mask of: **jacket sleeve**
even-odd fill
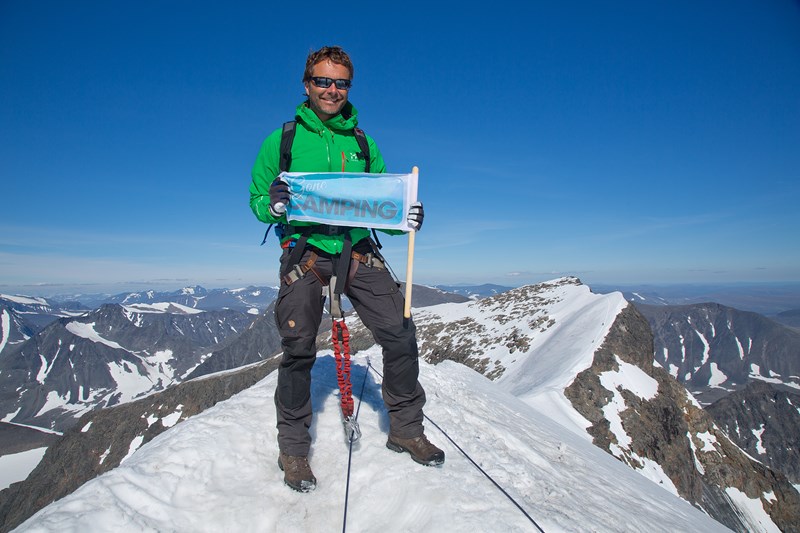
[[[252,180],[250,186],[250,208],[259,220],[266,223],[287,222],[284,215],[277,219],[269,213],[269,187],[279,173],[280,141],[282,129],[279,128],[269,135],[262,144],[252,170]]]

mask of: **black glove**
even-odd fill
[[[424,216],[424,210],[423,206],[421,202],[416,202],[410,206],[409,211],[407,215],[407,221],[408,225],[412,227],[416,231],[420,230],[423,222]]]
[[[290,200],[290,192],[288,184],[277,177],[272,183],[269,190],[270,201],[269,208],[270,213],[273,217],[278,218],[283,215]]]

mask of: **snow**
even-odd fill
[[[85,323],[73,321],[66,324],[66,329],[71,333],[79,337],[87,339],[94,342],[103,344],[112,348],[125,350],[124,348],[116,342],[108,340],[99,335],[94,329],[95,323]]]
[[[110,448],[109,446],[101,455],[99,459],[99,464],[103,464],[104,460],[106,459],[110,452]]]
[[[600,375],[601,384],[608,390],[613,390],[619,387],[626,389],[643,399],[651,399],[655,397],[658,391],[658,382],[647,374],[637,366],[622,361],[619,357],[615,356],[619,370],[605,372]]]
[[[135,437],[131,442],[129,446],[129,450],[125,457],[121,458],[120,464],[124,463],[127,459],[128,460],[143,443],[144,437],[140,435]]]
[[[11,301],[15,303],[26,305],[38,305],[47,306],[49,305],[44,298],[31,297],[0,294],[0,298],[5,299]]]
[[[740,512],[744,514],[746,519],[749,524],[758,524],[760,530],[769,533],[780,533],[780,529],[774,524],[767,513],[764,509],[761,499],[751,499],[743,492],[733,487],[729,487],[725,489],[728,496],[736,505]]]
[[[736,342],[740,360],[744,360],[745,356],[745,353],[742,345],[738,337],[734,336],[734,338]]]
[[[58,431],[47,428],[31,425],[14,422],[11,422],[11,418],[12,420],[20,410],[11,415],[9,415],[2,421],[9,424],[16,425],[14,426],[24,427],[51,434],[60,436],[64,434]]]
[[[6,346],[11,334],[10,319],[10,314],[5,308],[0,315],[0,354]]]
[[[438,425],[548,533],[567,531],[694,531],[728,531],[722,525],[650,481],[483,376],[449,360],[433,367],[421,361],[421,380],[428,394],[426,434],[447,453],[446,464],[439,468],[423,467],[385,447],[388,422],[380,391],[380,348],[374,347],[355,356],[352,378],[363,436],[353,451],[346,519],[347,531],[536,531],[529,519],[432,424]],[[312,442],[311,464],[319,483],[315,492],[298,494],[284,485],[278,468],[274,403],[276,373],[271,373],[258,384],[181,423],[138,448],[121,466],[83,485],[80,489],[40,511],[16,531],[35,531],[333,531],[343,529],[348,456],[340,419],[334,361],[330,352],[321,352],[313,371],[312,396],[316,414],[311,428]],[[377,368],[368,371],[368,361]]]
[[[763,456],[768,452],[763,445],[762,436],[765,430],[764,424],[763,423],[757,431],[755,428],[751,429],[751,430],[756,439],[756,449],[759,454]]]
[[[705,365],[708,361],[710,357],[710,344],[703,334],[699,330],[695,330],[696,334],[703,344],[704,346],[703,354],[701,364],[701,366]]]
[[[681,362],[685,362],[686,358],[686,351],[685,340],[683,336],[684,335],[679,334],[679,338],[681,347]]]
[[[149,304],[139,303],[126,305],[122,306],[124,310],[130,313],[157,313],[161,314],[165,313],[178,314],[202,314],[204,311],[173,302],[160,302],[158,303]]]
[[[147,419],[148,427],[152,426],[156,422],[160,420],[162,424],[165,428],[169,428],[175,425],[179,420],[182,414],[183,405],[179,405],[174,412],[168,415],[160,417],[154,414],[148,415]]]
[[[687,438],[691,449],[695,467],[698,472],[702,475],[705,475],[705,469],[703,465],[699,459],[697,453],[697,449],[693,439],[691,433],[687,433]]]
[[[47,448],[43,447],[18,453],[0,456],[0,490],[7,488],[13,483],[24,480],[38,464],[44,455]]]
[[[508,365],[508,371],[496,382],[505,390],[534,406],[539,406],[542,411],[556,416],[556,420],[586,438],[585,428],[589,423],[577,414],[571,404],[563,395],[563,391],[574,379],[577,374],[591,366],[595,352],[604,340],[617,315],[628,304],[621,293],[598,295],[591,293],[586,286],[568,286],[561,289],[570,294],[554,304],[546,311],[555,321],[555,325],[544,333],[536,336],[528,355],[520,358],[520,362],[515,365]]]
[[[600,381],[604,388],[612,392],[613,396],[612,400],[602,408],[604,415],[610,424],[610,431],[615,435],[617,443],[615,455],[621,455],[620,447],[628,449],[633,442],[623,427],[621,413],[627,409],[626,401],[618,388],[626,389],[644,399],[652,399],[658,392],[658,382],[635,366],[624,362],[615,356],[619,370],[604,372],[599,376]]]
[[[126,361],[117,362],[113,361],[107,364],[111,376],[117,385],[114,394],[119,396],[119,402],[123,404],[139,397],[152,389],[155,382],[157,382],[157,375],[145,375],[141,374],[137,366],[130,362]],[[152,370],[148,363],[145,370]],[[169,382],[170,378],[166,376],[163,377]]]
[[[727,381],[728,378],[726,374],[721,370],[716,362],[711,362],[710,367],[711,375],[709,379],[709,387],[718,387]]]
[[[83,407],[78,405],[69,403],[69,392],[66,393],[62,396],[57,390],[52,390],[47,393],[44,405],[41,407],[36,416],[40,416],[41,414],[54,409],[62,409],[71,412],[78,412],[84,409]]]
[[[704,432],[702,433],[698,433],[697,436],[703,443],[703,448],[702,446],[701,451],[706,452],[713,452],[717,451],[715,444],[717,444],[717,439],[712,433],[708,432]]]
[[[182,414],[182,405],[177,406],[177,410],[169,415],[162,417],[161,422],[164,427],[169,428],[175,425],[179,420]]]
[[[669,365],[669,369],[668,371],[670,375],[677,379],[679,374],[679,367],[675,366],[675,365],[670,363]]]
[[[44,385],[44,381],[48,373],[48,363],[44,355],[39,352],[40,362],[40,366],[39,370],[37,374],[36,381]]]

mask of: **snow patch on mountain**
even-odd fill
[[[11,334],[11,315],[7,310],[3,309],[0,313],[0,354],[6,346]]]
[[[79,337],[87,339],[93,342],[100,343],[115,349],[126,350],[116,342],[105,339],[94,329],[95,323],[84,323],[76,321],[67,322],[66,328],[69,332]]]
[[[0,490],[4,489],[13,483],[24,480],[40,461],[47,449],[46,447],[32,449],[27,451],[0,456]]]
[[[129,313],[160,313],[183,314],[199,314],[204,312],[203,310],[190,307],[174,302],[161,302],[152,304],[140,303],[130,304],[121,306]]]
[[[0,298],[4,299],[23,305],[27,305],[50,306],[46,299],[38,297],[30,297],[26,296],[14,295],[0,294]]]

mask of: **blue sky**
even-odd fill
[[[420,193],[427,219],[417,238],[414,282],[523,284],[571,274],[590,284],[800,281],[800,3],[788,0],[640,2],[500,2],[469,8],[413,2],[396,3],[132,2],[4,0],[0,5],[0,292],[33,294],[149,287],[171,289],[194,283],[216,288],[276,284],[277,242],[259,246],[265,228],[249,211],[247,191],[253,162],[263,138],[291,116],[303,97],[301,79],[306,53],[325,44],[341,44],[352,56],[356,74],[350,98],[359,111],[361,127],[376,139],[391,173],[420,167]],[[404,277],[405,238],[382,239],[395,272]]]

